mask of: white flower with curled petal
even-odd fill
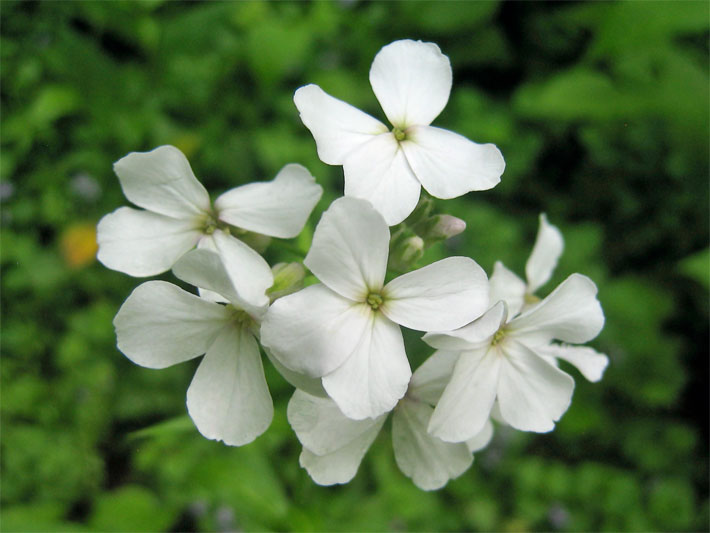
[[[597,286],[586,276],[574,273],[544,299],[509,321],[505,302],[499,301],[480,318],[468,325],[451,332],[427,333],[422,339],[437,349],[459,353],[452,377],[439,401],[429,424],[429,432],[447,442],[458,442],[468,440],[478,433],[488,419],[497,399],[501,418],[514,428],[525,431],[549,432],[569,406],[574,386],[573,379],[547,360],[547,351],[553,339],[571,343],[584,343],[595,337],[603,327],[604,315],[596,296]]]
[[[462,326],[480,315],[488,305],[488,290],[486,273],[470,258],[450,257],[401,276],[385,284],[390,235],[387,223],[366,200],[344,197],[335,201],[323,215],[315,231],[311,248],[303,262],[322,282],[275,301],[264,318],[261,330],[261,341],[286,368],[311,377],[321,378],[324,389],[346,416],[355,419],[374,418],[392,409],[405,393],[411,373],[399,325],[422,331],[451,329]]]
[[[535,243],[525,267],[527,281],[523,281],[514,273],[505,267],[502,262],[496,262],[493,273],[490,278],[490,302],[505,301],[507,305],[509,320],[541,300],[534,293],[550,280],[564,248],[563,236],[557,227],[549,223],[545,214],[539,216],[539,227]],[[580,347],[554,343],[546,347],[538,349],[538,353],[552,363],[557,364],[557,359],[563,359],[577,367],[586,379],[593,382],[600,380],[608,364],[608,357],[588,347]]]
[[[303,122],[315,138],[320,159],[327,164],[344,166],[345,195],[368,199],[382,215],[390,226],[398,224],[412,212],[417,203],[422,185],[433,197],[448,199],[473,191],[490,189],[500,181],[505,165],[501,152],[493,144],[477,144],[456,133],[430,125],[444,108],[448,100],[452,84],[452,71],[448,57],[443,55],[436,44],[409,40],[400,40],[383,47],[375,57],[369,75],[372,88],[385,114],[393,127],[391,131],[377,119],[329,95],[316,85],[300,87],[293,97]]]
[[[455,359],[450,352],[439,351],[427,360],[413,375],[406,394],[397,404],[392,413],[392,442],[396,461],[401,471],[423,490],[435,490],[444,486],[449,480],[457,477],[469,468],[473,460],[472,453],[486,447],[492,436],[493,428],[490,422],[468,443],[447,443],[427,433],[427,425],[437,399],[451,374]],[[288,418],[303,447],[299,461],[316,483],[323,485],[348,483],[356,474],[362,459],[384,424],[387,413],[373,419],[353,420],[343,414],[332,399],[313,396],[297,389],[289,403]]]
[[[207,438],[237,446],[249,443],[266,430],[272,421],[273,407],[265,377],[255,333],[267,306],[253,306],[241,297],[216,253],[199,249],[188,252],[175,264],[173,271],[177,278],[220,295],[230,304],[225,305],[204,299],[163,281],[148,281],[137,287],[124,303],[114,319],[118,347],[133,363],[150,368],[164,368],[205,354],[187,391],[187,409],[198,430]]]
[[[106,267],[139,277],[157,275],[170,269],[183,254],[196,246],[208,248],[219,253],[228,270],[241,273],[234,278],[241,296],[254,304],[262,305],[268,302],[265,292],[274,282],[269,266],[259,254],[230,233],[228,225],[274,237],[291,238],[299,234],[323,191],[306,168],[296,164],[286,165],[272,181],[247,184],[230,190],[218,197],[212,207],[208,193],[194,175],[188,161],[180,150],[172,146],[162,146],[148,152],[128,154],[113,165],[126,198],[144,210],[122,207],[102,218],[97,227],[98,258]]]

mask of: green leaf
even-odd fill
[[[710,287],[710,248],[706,248],[705,250],[700,251],[685,258],[679,263],[679,268],[680,272],[702,285],[707,289]]]
[[[169,507],[165,505],[150,491],[140,486],[125,486],[117,490],[100,495],[97,499],[92,513],[89,519],[89,525],[93,531],[114,532],[123,532],[127,531],[140,532],[148,532],[163,531],[167,529],[175,518],[175,514]]]

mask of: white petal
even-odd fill
[[[595,382],[600,381],[609,362],[608,357],[604,354],[599,353],[589,347],[552,344],[548,346],[535,348],[536,353],[543,355],[566,360],[577,368],[588,381]]]
[[[539,218],[539,228],[534,246],[531,254],[526,264],[526,274],[528,282],[528,292],[532,294],[550,279],[563,250],[564,244],[563,238],[558,228],[548,223],[545,214],[541,214]]]
[[[413,211],[418,202],[421,186],[408,164],[404,154],[391,132],[374,137],[350,153],[343,163],[345,184],[344,191],[345,195],[368,200],[385,219],[390,226],[400,223]]]
[[[379,313],[373,313],[368,327],[361,336],[360,342],[350,357],[337,369],[323,377],[322,382],[326,391],[346,416],[353,419],[374,418],[393,409],[397,402],[406,392],[411,375],[411,371],[405,351],[402,335],[398,326]]]
[[[206,214],[210,208],[209,194],[195,177],[187,160],[180,150],[172,146],[162,146],[148,152],[133,152],[114,163],[114,170],[118,177],[125,196],[134,204],[159,214],[180,218],[192,218]]]
[[[444,332],[434,332],[428,333],[421,338],[432,347],[439,349],[460,351],[476,349],[490,345],[493,336],[505,322],[507,315],[505,303],[500,301],[478,319],[467,325],[452,331]]]
[[[574,387],[574,381],[570,376],[551,365],[522,344],[507,338],[502,344],[503,354],[498,382],[498,401],[503,419],[513,427],[522,431],[547,432],[552,430],[556,422],[569,407]]]
[[[323,162],[333,165],[342,165],[345,158],[350,152],[360,145],[368,141],[371,136],[388,131],[387,127],[378,120],[348,104],[329,95],[316,85],[311,84],[300,88],[294,93],[294,101],[304,125],[311,131],[316,142],[319,157]]]
[[[153,276],[169,270],[182,255],[196,245],[202,234],[193,221],[172,218],[133,208],[123,207],[103,217],[97,226],[98,260],[107,267],[134,276]]]
[[[604,317],[600,304],[596,297],[597,287],[588,277],[578,274],[572,274],[542,301],[524,312],[509,323],[510,334],[521,339],[530,346],[545,344],[553,339],[574,343],[584,343],[595,337],[603,329]]]
[[[464,257],[449,257],[401,276],[388,283],[383,290],[384,305],[380,308],[388,318],[408,328],[422,331],[451,330],[462,326],[479,317],[488,308],[488,279],[482,268],[472,259]]]
[[[471,439],[468,439],[465,443],[470,452],[474,453],[486,447],[492,438],[494,430],[491,420],[489,419],[484,425],[482,430],[475,436]]]
[[[303,446],[316,455],[326,455],[341,449],[371,430],[376,426],[378,431],[384,422],[385,415],[374,419],[354,420],[346,417],[338,408],[333,399],[316,397],[296,389],[289,403],[287,412],[289,423]]]
[[[263,433],[270,425],[273,415],[273,406],[265,378],[258,346],[252,334],[240,327],[231,327],[224,330],[207,352],[199,366],[187,392],[187,407],[190,415],[201,434],[209,439],[224,441],[227,445],[238,446],[247,444]]]
[[[315,183],[315,179],[306,168],[298,164],[285,165],[272,181],[247,184],[230,190],[221,195],[214,203],[220,220],[243,229],[279,238],[293,238],[300,233],[311,212],[322,195],[322,187]]]
[[[455,364],[461,354],[460,352],[449,351],[445,350],[438,350],[431,355],[424,363],[417,368],[410,381],[407,396],[429,404],[433,406],[438,402],[440,397],[451,378]]]
[[[458,134],[447,130],[430,126],[411,127],[407,132],[407,139],[401,142],[401,147],[414,174],[426,190],[435,198],[448,199],[458,197],[469,192],[491,189],[500,182],[500,178],[505,168],[505,162],[498,148],[492,144],[477,144]]]
[[[514,317],[522,310],[524,303],[525,295],[527,288],[525,282],[514,273],[508,269],[498,260],[494,266],[494,270],[489,280],[489,284],[490,290],[489,294],[491,302],[503,301],[507,303],[509,317]]]
[[[495,399],[501,358],[496,349],[483,348],[473,351],[463,352],[455,365],[451,380],[444,391],[435,409],[428,428],[429,433],[448,442],[463,442],[476,436],[482,429],[488,419]]]
[[[397,407],[393,415],[392,436],[395,459],[401,471],[413,480],[414,484],[422,490],[435,490],[441,488],[451,479],[458,477],[470,467],[473,461],[471,453],[465,443],[451,443],[445,442],[427,433],[427,426],[433,410],[430,406],[420,402],[404,399]]]
[[[371,290],[378,291],[382,288],[385,275],[389,249],[389,230],[385,222],[367,201],[344,197],[333,202],[323,215],[315,230],[311,247],[304,261],[305,265],[327,286],[341,295],[354,301],[363,302]]]
[[[300,465],[307,470],[312,479],[319,485],[330,485],[347,483],[354,477],[365,454],[377,436],[387,416],[381,416],[369,430],[363,433],[345,446],[326,455],[319,456],[304,447],[299,458]]]
[[[277,299],[271,306],[265,316],[261,328],[261,341],[282,364],[291,370],[305,374],[310,377],[320,377],[338,368],[355,350],[370,323],[371,308],[363,304],[356,304],[344,298],[321,284],[316,284],[290,295]]]
[[[200,246],[215,250],[219,255],[226,271],[236,291],[243,300],[256,307],[262,307],[268,304],[269,300],[266,294],[266,290],[273,285],[273,275],[271,269],[262,256],[240,240],[220,230],[216,230],[213,234],[202,239]]]
[[[268,348],[264,347],[264,351],[270,361],[285,380],[289,382],[292,386],[310,395],[319,397],[326,398],[327,394],[322,386],[321,378],[312,378],[304,374],[292,371],[283,365],[271,352]]]
[[[247,301],[240,296],[228,274],[220,257],[217,253],[205,248],[188,251],[175,265],[172,270],[176,277],[199,288],[218,295],[220,301],[225,299],[236,307],[245,311],[255,319],[259,320],[266,311],[268,303],[264,302],[263,306],[256,306]]]
[[[229,321],[229,314],[224,306],[203,300],[170,283],[159,281],[148,281],[137,287],[122,305],[113,322],[116,330],[118,348],[134,363],[149,368],[164,368],[193,358],[206,352],[219,333]]]
[[[370,69],[370,80],[373,90],[387,117],[393,125],[402,128],[417,124],[428,125],[441,113],[448,100],[452,84],[452,70],[448,57],[443,55],[436,44],[409,40],[400,40],[383,47],[376,56]]]

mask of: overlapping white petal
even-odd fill
[[[503,344],[504,355],[501,359],[498,383],[498,402],[503,419],[514,428],[524,431],[547,432],[552,430],[556,422],[569,407],[574,387],[574,380],[568,375],[546,361],[524,345],[511,339]]]
[[[369,140],[372,136],[387,132],[388,128],[378,120],[350,105],[329,95],[316,85],[311,84],[300,88],[294,93],[294,101],[304,125],[311,131],[316,142],[319,157],[323,162],[333,165],[342,165],[347,155],[356,148]]]
[[[465,443],[453,443],[445,442],[427,433],[427,426],[433,410],[429,405],[416,401],[405,399],[398,406],[393,415],[392,436],[395,459],[401,471],[413,480],[418,487],[424,490],[436,490],[442,487],[451,479],[458,477],[470,467],[473,461],[473,456]]]
[[[410,40],[400,40],[383,47],[374,58],[369,75],[373,90],[388,120],[396,127],[403,128],[416,124],[428,125],[442,112],[448,100],[452,84],[452,70],[448,57],[444,55],[436,44]]]
[[[322,383],[326,391],[346,416],[353,419],[374,418],[393,409],[397,402],[406,392],[411,375],[411,371],[405,351],[402,335],[398,325],[379,315],[371,313],[368,325],[362,333],[359,342],[352,353],[338,368],[323,376]]]
[[[370,202],[390,226],[402,222],[416,207],[420,195],[421,184],[413,173],[399,144],[392,133],[386,133],[374,137],[354,150],[345,158],[343,165],[346,178],[344,192],[346,196],[361,198]]]
[[[426,428],[433,408],[420,402],[404,400],[395,411],[393,417],[392,436],[396,462],[401,470],[422,490],[435,490],[444,486],[449,480],[457,477],[469,468],[473,461],[471,453],[464,443],[448,443],[428,434]]]
[[[384,416],[374,419],[353,420],[347,417],[338,409],[337,405],[332,399],[316,397],[296,389],[288,405],[287,414],[289,423],[303,446],[320,456],[329,454],[344,447],[371,429],[375,424],[381,426],[384,421]]]
[[[476,436],[483,428],[488,418],[497,394],[498,382],[502,359],[497,348],[483,348],[462,352],[455,365],[451,380],[444,391],[435,409],[428,426],[429,433],[447,442],[463,442]]]
[[[321,284],[316,284],[275,301],[269,309],[261,325],[261,341],[283,365],[292,370],[314,377],[320,377],[331,372],[337,368],[354,352],[370,323],[372,311],[369,306],[346,299]]]
[[[266,310],[268,300],[260,305],[254,305],[242,298],[236,289],[232,279],[218,253],[206,248],[201,248],[186,253],[173,267],[173,272],[178,278],[199,288],[217,294],[218,298],[207,298],[216,301],[226,301],[233,304],[238,308],[243,310],[256,319],[261,319]],[[206,296],[201,293],[202,298]]]
[[[407,139],[401,145],[411,169],[426,190],[434,197],[445,199],[455,198],[472,191],[488,190],[498,184],[505,167],[505,162],[498,148],[492,144],[477,144],[454,132],[431,126],[414,126],[407,131]]]
[[[273,406],[265,378],[259,350],[255,338],[243,327],[230,327],[223,330],[210,347],[199,366],[187,392],[187,410],[201,434],[210,439],[224,441],[227,445],[239,446],[249,443],[264,432],[270,424],[273,416]]]
[[[155,213],[176,218],[184,218],[191,215],[198,216],[207,213],[210,207],[209,195],[193,173],[188,161],[182,152],[173,146],[162,146],[148,152],[133,152],[114,163],[114,170],[118,177],[126,198],[136,205]]]
[[[591,382],[596,382],[600,381],[609,362],[608,356],[602,354],[589,347],[581,346],[573,346],[562,344],[551,344],[547,346],[536,348],[536,352],[541,355],[557,359],[562,359],[574,365],[582,374],[585,378]]]
[[[299,164],[289,164],[284,166],[272,181],[251,183],[230,190],[218,197],[214,204],[220,220],[243,229],[279,238],[293,238],[300,233],[308,217],[321,196],[322,190],[308,170]]]
[[[470,452],[474,453],[486,447],[491,441],[494,431],[493,425],[490,418],[484,425],[481,431],[477,435],[472,438],[467,440],[465,443]]]
[[[297,389],[316,397],[326,398],[327,394],[322,386],[321,379],[310,377],[302,373],[296,372],[283,365],[271,352],[268,348],[262,345],[265,353],[270,361],[281,375],[288,382]]]
[[[200,248],[204,248],[215,251],[220,257],[232,283],[239,296],[254,306],[261,307],[267,305],[269,300],[265,293],[267,289],[273,285],[273,275],[270,267],[263,257],[243,242],[221,230],[217,229],[210,235],[203,236],[199,244]]]
[[[604,317],[600,304],[596,297],[597,287],[589,278],[580,274],[572,274],[543,300],[514,319],[510,323],[510,334],[518,338],[524,338],[527,345],[543,345],[554,339],[572,343],[584,343],[598,335],[604,325]]]
[[[97,227],[97,240],[99,247],[97,257],[106,267],[134,276],[153,276],[168,270],[183,254],[195,246],[203,233],[194,220],[187,218],[179,219],[127,207],[121,207],[102,218]]]
[[[539,218],[539,228],[534,246],[525,268],[528,285],[527,291],[532,294],[540,287],[544,285],[550,279],[564,248],[564,243],[563,238],[558,228],[549,223],[545,214],[541,214]]]
[[[466,351],[489,345],[493,336],[506,321],[507,316],[505,302],[499,301],[478,319],[465,326],[452,331],[442,332],[431,332],[424,335],[423,340],[432,347],[443,350],[451,350]]]
[[[407,396],[435,407],[452,375],[454,367],[461,353],[456,351],[441,350],[437,350],[421,365],[417,369],[413,374],[408,389]]]
[[[341,295],[354,301],[362,301],[371,289],[377,291],[382,288],[386,271],[390,236],[388,227],[380,214],[366,201],[353,198],[343,197],[333,202],[323,215],[315,231],[312,244],[304,263],[324,284]]]
[[[399,277],[388,283],[382,291],[386,301],[381,310],[386,316],[395,322],[409,328],[422,331],[435,330],[452,330],[470,322],[481,315],[488,307],[488,279],[482,268],[472,259],[464,257],[449,257]]]
[[[502,300],[507,304],[508,314],[511,318],[516,316],[522,309],[524,305],[527,288],[526,283],[514,273],[505,267],[502,262],[497,261],[494,266],[494,270],[489,280],[489,286],[490,290],[489,294],[491,304]]]
[[[164,368],[193,358],[205,353],[220,332],[228,324],[230,316],[224,306],[203,300],[169,283],[160,281],[149,281],[136,288],[123,304],[114,320],[118,347],[130,360],[139,365],[150,368]]]
[[[332,400],[327,398],[317,398],[297,390],[288,405],[288,420],[303,446],[300,461],[301,466],[307,470],[316,483],[323,485],[346,483],[354,477],[365,453],[378,434],[386,419],[386,414],[374,419],[352,420],[343,415]]]

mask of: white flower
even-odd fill
[[[315,138],[320,159],[327,164],[344,166],[345,195],[368,199],[382,215],[389,225],[398,224],[412,212],[417,203],[422,185],[433,197],[445,199],[457,197],[471,191],[490,189],[500,181],[505,165],[500,151],[492,144],[477,144],[458,134],[430,125],[447,104],[452,83],[452,72],[449,60],[435,44],[409,40],[400,40],[383,47],[374,59],[370,72],[370,82],[374,92],[393,128],[391,132],[384,124],[367,114],[327,94],[317,85],[307,85],[297,90],[293,98],[302,120]]]
[[[466,443],[447,443],[427,433],[427,425],[435,403],[451,373],[455,359],[447,352],[436,352],[414,374],[405,397],[401,399],[393,410],[392,425],[392,442],[396,461],[401,471],[423,490],[435,490],[444,486],[449,480],[457,477],[469,468],[473,460],[472,453],[486,446],[492,437],[493,428],[490,420],[478,436]],[[345,484],[354,477],[365,454],[385,422],[387,413],[373,419],[353,420],[345,416],[331,399],[315,397],[297,389],[289,403],[288,418],[303,447],[299,462],[319,485]]]
[[[195,177],[185,156],[174,146],[162,146],[149,152],[129,154],[115,163],[114,168],[126,198],[144,210],[123,207],[103,217],[98,226],[97,237],[99,247],[98,258],[106,267],[135,276],[152,276],[169,270],[183,254],[196,246],[208,248],[218,252],[229,271],[240,272],[235,281],[242,297],[255,304],[264,305],[268,300],[264,293],[274,281],[269,266],[259,254],[229,233],[228,225],[274,237],[291,238],[299,233],[323,191],[304,167],[294,164],[286,165],[273,181],[248,184],[228,191],[217,198],[213,208],[206,190]]]
[[[388,226],[382,217],[367,201],[345,197],[335,201],[323,215],[315,231],[312,246],[304,263],[322,282],[275,301],[262,322],[261,341],[286,368],[312,377],[321,377],[324,389],[346,416],[355,419],[374,418],[390,410],[405,393],[411,374],[399,325],[422,331],[451,329],[462,326],[480,315],[488,305],[488,291],[486,274],[471,258],[451,257],[406,274],[384,284],[390,236]]]
[[[527,282],[522,280],[500,262],[496,262],[490,281],[490,302],[505,301],[507,305],[509,320],[541,300],[534,293],[550,279],[564,248],[564,241],[559,229],[548,222],[544,213],[539,216],[539,228],[533,249],[525,267]],[[550,363],[557,364],[557,359],[564,359],[579,369],[586,379],[593,382],[600,380],[608,364],[608,357],[588,347],[579,347],[556,343],[538,349],[538,354],[545,357]]]
[[[568,408],[574,386],[574,380],[545,359],[552,339],[573,343],[584,343],[595,337],[603,327],[604,316],[596,296],[597,288],[588,277],[573,273],[546,298],[508,322],[505,302],[500,301],[476,321],[455,331],[425,334],[424,340],[436,349],[454,352],[458,357],[451,379],[437,405],[429,425],[429,432],[447,442],[460,442],[471,438],[482,429],[497,399],[501,418],[514,428],[525,431],[546,432],[554,428],[555,423]]]
[[[124,303],[114,319],[119,348],[133,363],[150,368],[164,368],[205,354],[187,391],[187,409],[201,434],[210,439],[221,440],[230,445],[242,445],[250,442],[266,430],[273,416],[273,408],[254,331],[267,308],[252,306],[240,296],[217,254],[208,250],[195,250],[185,254],[174,266],[173,271],[177,277],[189,283],[219,294],[231,303],[224,305],[210,301],[184,291],[173,284],[161,281],[148,281],[137,287]]]

